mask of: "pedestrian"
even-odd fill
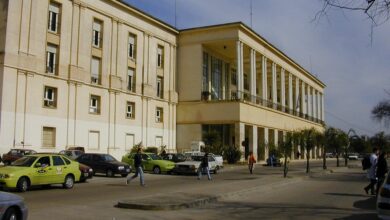
[[[376,176],[377,161],[377,157],[379,152],[378,148],[374,147],[373,149],[373,153],[370,156],[370,161],[371,165],[369,169],[367,171],[367,177],[369,178],[370,182],[371,183],[364,188],[364,189],[367,195],[370,189],[371,195],[375,195],[375,184],[377,183]]]
[[[253,174],[254,165],[256,162],[255,158],[254,157],[253,152],[249,152],[248,161],[248,167],[251,175],[252,174]]]
[[[205,172],[207,173],[208,179],[208,180],[212,180],[209,170],[209,163],[208,158],[209,154],[207,153],[206,152],[202,159],[200,166],[198,170],[198,180],[200,180],[202,176],[202,173]]]
[[[141,186],[145,186],[144,179],[142,164],[142,149],[140,146],[137,150],[137,152],[134,156],[134,160],[135,174],[132,176],[131,177],[127,177],[126,182],[126,184],[129,184],[130,181],[138,177],[139,174],[140,178],[140,182]]]
[[[378,195],[379,190],[384,181],[386,175],[388,171],[387,163],[386,158],[386,154],[385,152],[381,152],[378,158],[376,173],[377,181],[376,195]]]

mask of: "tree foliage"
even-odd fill
[[[372,109],[371,113],[373,119],[379,122],[384,122],[385,127],[389,127],[390,123],[390,100],[385,100],[380,102]]]

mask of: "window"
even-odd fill
[[[56,166],[61,166],[66,164],[64,162],[60,156],[54,156],[52,157],[53,161],[53,165]]]
[[[94,57],[92,57],[91,66],[91,83],[96,84],[100,84],[101,66],[101,62],[100,58]]]
[[[94,47],[101,48],[102,40],[102,22],[96,19],[95,19],[93,23],[93,30],[92,43]]]
[[[136,46],[135,42],[136,44],[136,36],[132,34],[129,34],[128,45],[128,57],[132,59],[135,59]]]
[[[43,167],[51,166],[50,159],[50,157],[48,156],[43,156],[45,157],[42,157],[36,162],[42,165],[40,166]]]
[[[95,95],[91,95],[90,98],[90,100],[89,113],[100,114],[100,97]]]
[[[244,88],[245,90],[249,90],[249,83],[247,74],[244,73]]]
[[[58,46],[57,46],[53,44],[48,44],[47,47],[47,55],[46,72],[48,73],[55,74],[53,75],[57,74],[56,67],[57,67],[58,59]]]
[[[157,51],[157,67],[162,68],[163,68],[163,54],[164,56],[163,51],[164,53],[163,49],[164,50],[162,46],[158,46]]]
[[[135,92],[135,70],[132,68],[128,68],[127,81],[127,90],[133,92]]]
[[[231,84],[233,85],[237,85],[237,74],[236,69],[231,69]]]
[[[55,148],[56,132],[56,128],[52,127],[43,127],[42,134],[42,147],[45,148]]]
[[[159,76],[157,78],[157,97],[162,98],[163,98],[163,77]]]
[[[159,107],[157,107],[156,110],[156,122],[163,122],[163,108]]]
[[[135,103],[133,102],[127,102],[126,109],[126,118],[133,119],[135,118]]]
[[[88,148],[91,149],[99,149],[100,145],[100,132],[98,131],[89,131],[88,138]],[[98,156],[97,154],[98,158],[99,160],[100,158],[99,154]],[[92,159],[94,160],[95,159],[95,155]]]
[[[203,91],[209,91],[208,86],[209,86],[208,81],[209,81],[208,76],[208,57],[209,57],[207,53],[204,52],[203,55],[203,69],[202,74],[203,72],[202,79],[202,87]]]
[[[59,33],[60,19],[60,5],[53,2],[50,2],[49,7],[48,25],[48,30],[51,32],[55,33]]]
[[[47,107],[55,108],[57,105],[57,89],[52,87],[45,86],[44,91],[44,106]]]

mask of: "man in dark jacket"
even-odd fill
[[[386,154],[385,152],[381,152],[378,158],[377,167],[376,173],[377,181],[376,195],[378,195],[379,189],[384,181],[386,175],[388,171],[387,163],[386,158]]]
[[[140,182],[141,186],[145,186],[143,173],[142,164],[142,157],[141,152],[142,154],[142,148],[138,148],[137,151],[137,152],[134,156],[134,161],[135,173],[130,179],[129,176],[126,180],[126,184],[129,184],[129,182],[140,175]]]
[[[209,154],[207,153],[206,152],[202,159],[200,166],[198,170],[198,180],[200,180],[202,176],[202,172],[206,172],[208,176],[208,180],[212,180],[209,170],[209,163],[208,158]]]

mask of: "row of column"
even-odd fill
[[[295,76],[295,97],[293,97],[293,75],[290,73],[286,73],[285,69],[281,67],[280,74],[280,102],[284,111],[285,107],[308,116],[324,121],[324,95],[308,84]],[[262,100],[271,100],[275,106],[278,102],[277,63],[271,62],[272,85],[270,90],[272,99],[268,99],[268,85],[267,72],[268,58],[261,55],[262,71],[261,79],[262,83]],[[243,98],[244,88],[244,68],[243,43],[237,40],[236,45],[237,69],[237,86],[238,92],[237,96],[240,100]],[[256,52],[254,49],[250,49],[250,75],[249,92],[251,96],[251,101],[255,103],[257,95],[256,92],[257,85],[256,60]],[[288,94],[286,98],[286,79],[288,82]]]

